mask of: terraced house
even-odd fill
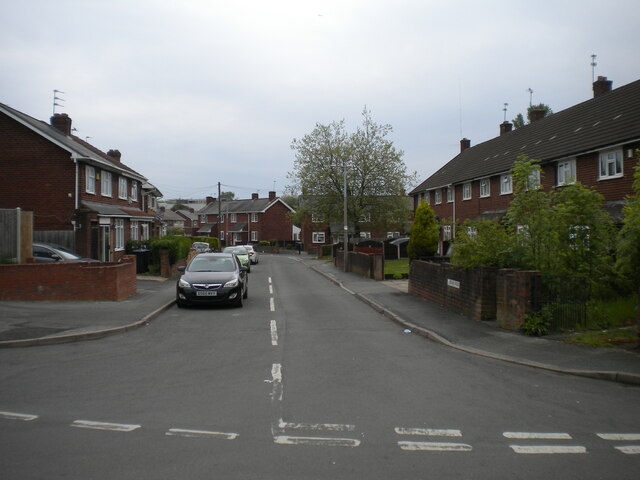
[[[19,208],[33,212],[33,240],[62,244],[84,256],[106,261],[118,261],[125,253],[127,240],[144,240],[160,232],[160,224],[156,218],[157,200],[162,194],[147,178],[123,163],[118,149],[105,153],[72,134],[72,119],[66,114],[53,114],[50,124],[31,117],[4,104],[0,104],[0,208]]]
[[[200,226],[198,235],[220,238],[224,245],[239,245],[258,242],[263,240],[285,244],[293,241],[293,228],[290,215],[294,210],[271,190],[266,198],[260,198],[258,193],[253,193],[251,199],[226,200],[220,201],[212,197],[207,197],[205,207],[198,211]]]
[[[540,161],[543,175],[542,188],[559,187],[576,181],[594,189],[604,196],[604,207],[615,217],[620,217],[625,197],[632,193],[633,174],[636,161],[635,150],[640,147],[640,80],[615,89],[606,77],[599,77],[593,84],[594,98],[543,118],[536,118],[535,111],[530,124],[514,130],[510,122],[500,124],[500,136],[474,146],[466,139],[461,140],[459,154],[410,192],[416,208],[423,201],[428,203],[442,222],[439,253],[446,253],[449,241],[455,236],[455,228],[466,220],[502,218],[512,198],[512,179],[509,172],[522,153],[531,159]]]

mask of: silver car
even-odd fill
[[[253,264],[258,264],[259,258],[258,252],[254,250],[254,249],[253,245],[242,245],[248,252],[249,253],[250,263]]]

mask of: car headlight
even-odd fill
[[[190,283],[181,278],[179,279],[178,285],[183,288],[189,288],[191,287]]]
[[[238,286],[239,282],[240,281],[236,278],[225,283],[224,287],[233,288]]]

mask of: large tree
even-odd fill
[[[362,123],[353,134],[347,132],[344,120],[325,125],[318,123],[310,134],[292,141],[291,147],[295,152],[294,170],[287,176],[292,182],[289,189],[302,195],[305,208],[329,222],[342,222],[344,189],[346,183],[347,209],[348,219],[358,232],[360,223],[367,222],[382,226],[404,221],[407,213],[406,191],[415,182],[416,174],[408,174],[402,158],[403,152],[395,148],[392,141],[387,138],[392,131],[392,126],[378,124],[372,119],[370,111],[365,108],[362,114]]]

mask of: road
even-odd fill
[[[144,329],[96,341],[0,351],[0,471],[5,479],[79,478],[86,479],[447,479],[637,479],[640,468],[640,388],[608,382],[555,374],[465,354],[408,333],[305,265],[297,255],[263,256],[250,275],[249,296],[243,308],[171,308]]]

